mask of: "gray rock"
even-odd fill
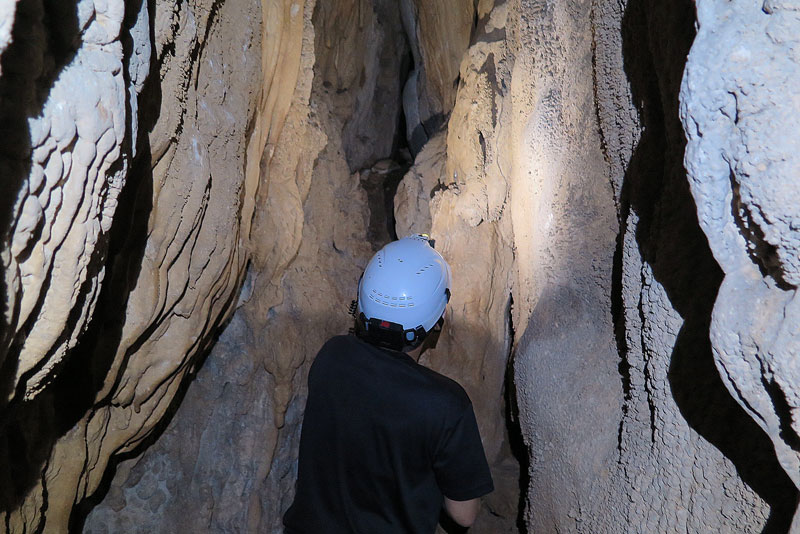
[[[793,98],[800,76],[800,57],[798,53],[800,21],[797,2],[769,1],[738,4],[710,1],[697,2],[698,34],[687,62],[681,93],[681,116],[688,140],[685,162],[701,225],[713,253],[725,275],[715,302],[710,331],[715,363],[730,394],[771,439],[780,464],[796,487],[800,487],[800,426],[794,413],[800,408],[800,374],[796,365],[800,336],[800,326],[796,293],[800,277],[800,188],[796,178],[800,169],[800,146],[796,133],[800,113]]]

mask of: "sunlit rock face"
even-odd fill
[[[798,362],[800,323],[797,290],[800,279],[800,192],[800,157],[797,125],[800,114],[795,89],[800,81],[799,29],[800,9],[795,2],[769,1],[730,5],[724,2],[702,1],[697,4],[698,34],[691,51],[681,89],[681,116],[688,141],[685,162],[701,225],[724,276],[712,310],[711,339],[715,363],[730,394],[770,437],[780,464],[796,487],[800,485],[800,424],[797,415],[800,405],[800,368]]]

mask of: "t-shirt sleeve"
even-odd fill
[[[462,501],[473,499],[491,492],[494,487],[471,403],[467,405],[453,425],[446,428],[439,448],[434,459],[434,470],[437,482],[442,493],[451,500]]]

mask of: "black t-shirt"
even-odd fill
[[[301,436],[296,497],[283,519],[287,534],[385,534],[400,533],[427,534],[435,531],[444,495],[453,500],[468,500],[492,492],[493,485],[470,400],[461,386],[454,381],[413,361],[408,355],[381,350],[352,336],[337,336],[328,341],[319,352],[310,370],[308,381],[309,390]]]

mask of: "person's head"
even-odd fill
[[[450,298],[451,276],[450,267],[444,259],[434,248],[428,236],[416,234],[388,244],[376,253],[369,262],[359,282],[355,331],[358,336],[371,344],[392,350],[408,352],[418,347],[434,332],[438,335],[444,320],[445,308]]]

